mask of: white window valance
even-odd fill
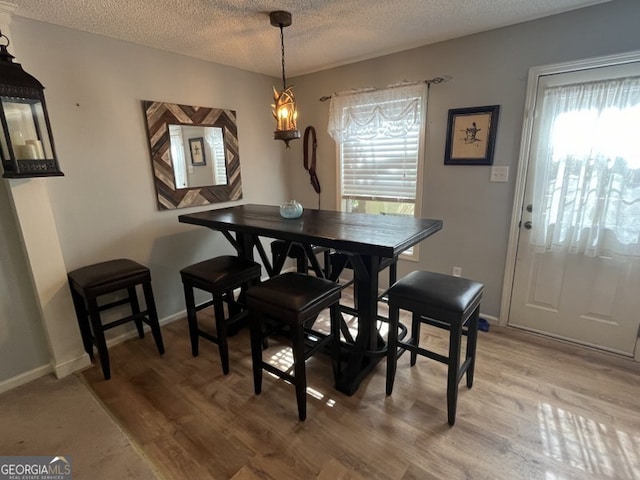
[[[347,140],[364,140],[379,137],[401,137],[405,135],[421,122],[421,114],[426,97],[426,85],[423,81],[419,83],[343,95],[338,94],[332,96],[330,105],[329,114],[328,132],[336,142],[341,143]]]

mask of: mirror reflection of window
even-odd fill
[[[169,125],[171,155],[173,166],[175,182],[175,189],[188,188],[187,181],[186,163],[184,153],[184,144],[181,127],[178,125]]]
[[[224,142],[222,128],[206,128],[207,133],[205,139],[211,151],[213,152],[211,156],[214,170],[215,182],[216,185],[223,185],[227,183],[226,160],[225,162]]]
[[[170,138],[170,148],[176,189],[191,188],[198,188],[210,186],[224,185],[228,184],[223,129],[219,127],[215,127],[192,125],[168,125]],[[193,165],[190,160],[191,156],[190,146],[187,140],[193,138],[204,138],[204,153],[207,160],[206,165]]]

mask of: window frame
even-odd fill
[[[414,201],[414,218],[421,218],[422,210],[423,187],[425,170],[426,156],[426,129],[427,117],[428,95],[428,90],[427,88],[423,103],[424,107],[421,113],[420,131],[418,135],[417,161],[416,164],[416,189]],[[343,144],[340,142],[335,142],[336,161],[336,176],[337,180],[336,201],[338,211],[344,211],[343,206],[343,182],[342,171],[343,163],[342,148]],[[419,243],[405,252],[401,253],[400,258],[404,260],[408,260],[418,262],[420,258],[419,253]]]

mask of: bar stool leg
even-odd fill
[[[299,418],[303,422],[306,418],[306,378],[304,337],[304,325],[300,325],[295,327],[292,333],[292,345],[294,364],[295,387]]]
[[[341,317],[340,319],[339,305],[336,303],[330,307],[330,329],[332,338],[331,345],[331,351],[332,365],[335,385],[338,385],[340,378],[340,323]]]
[[[330,250],[326,250],[323,252],[324,274],[326,279],[329,279],[331,276],[331,267],[330,254]]]
[[[89,318],[85,304],[84,298],[80,295],[71,287],[72,298],[78,322],[84,349],[92,361],[94,360],[93,342]]]
[[[127,288],[130,306],[131,306],[132,315],[136,315],[140,313],[140,309],[135,286]],[[144,338],[144,334],[143,325],[142,319],[138,317],[134,320],[138,333],[140,339]]]
[[[190,285],[183,283],[183,287],[187,312],[187,317],[192,353],[193,358],[199,356],[199,341],[198,328],[195,305],[195,301],[193,289]]]
[[[418,313],[413,313],[412,318],[411,337],[408,343],[412,343],[417,347],[419,346],[421,331],[421,317]],[[417,356],[417,350],[411,350],[410,361],[410,365],[413,366],[416,364]]]
[[[399,320],[399,309],[390,305],[389,310],[389,317],[388,321],[389,326],[387,344],[387,364],[386,387],[386,395],[391,395],[392,393],[395,377],[397,361],[397,349]]]
[[[250,313],[250,325],[251,347],[253,369],[254,387],[255,394],[260,394],[262,385],[262,319],[260,314],[256,312]]]
[[[297,258],[296,259],[296,269],[301,273],[309,273],[309,263],[306,255],[303,255]]]
[[[151,329],[158,350],[161,355],[165,352],[163,341],[160,329],[159,322],[153,292],[150,281],[143,283],[143,290]]]
[[[391,286],[396,283],[397,279],[397,258],[396,261],[395,261],[389,265],[389,286]]]
[[[227,340],[227,327],[226,320],[224,317],[224,310],[222,297],[217,295],[213,295],[213,302],[217,336],[218,340],[219,353],[224,375],[229,374],[229,354]]]
[[[453,426],[455,422],[457,404],[458,388],[458,377],[460,357],[462,329],[461,322],[456,321],[451,323],[448,367],[447,392],[447,398],[448,420],[449,425]]]
[[[478,330],[479,312],[479,306],[471,316],[468,322],[467,340],[466,349],[466,357],[470,359],[470,363],[466,372],[466,383],[468,388],[472,388],[474,377],[475,362]]]
[[[110,379],[110,364],[107,346],[100,318],[97,302],[95,298],[89,297],[87,300],[89,317],[100,361],[101,366],[105,380]]]

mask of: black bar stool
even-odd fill
[[[341,294],[341,287],[332,281],[295,272],[290,272],[272,278],[260,284],[250,287],[247,293],[247,305],[250,311],[251,345],[255,393],[260,395],[262,387],[262,373],[263,369],[295,385],[299,420],[304,421],[306,417],[306,378],[305,361],[326,344],[330,342],[334,379],[337,380],[339,373],[340,338],[338,306]],[[262,360],[263,316],[268,316],[290,327],[294,365],[294,376]],[[330,308],[330,334],[325,334],[311,330],[307,325],[313,323],[320,312],[326,308]],[[305,340],[312,342],[312,346],[306,349]]]
[[[110,378],[110,363],[104,331],[134,320],[140,338],[144,338],[143,322],[150,326],[159,353],[164,355],[164,348],[152,289],[150,272],[148,268],[132,260],[126,259],[116,259],[83,267],[68,273],[68,280],[85,351],[94,359],[93,348],[94,343],[97,348],[105,380]],[[103,324],[99,312],[129,303],[131,310],[131,315]],[[126,298],[98,306],[98,297],[124,289],[128,290]],[[136,289],[137,284],[142,286],[147,310],[140,310]]]
[[[287,251],[288,242],[281,240],[274,240],[271,244],[272,262],[274,265],[285,256],[296,260],[296,272],[308,274],[310,261],[304,248],[301,243],[292,242]],[[323,273],[326,279],[329,277],[330,269],[330,249],[326,247],[316,246],[312,246],[312,251],[314,255],[323,254]]]
[[[392,393],[396,369],[397,359],[407,350],[411,352],[411,366],[415,365],[417,355],[424,356],[448,365],[447,390],[448,423],[453,426],[455,422],[459,380],[466,374],[467,387],[471,389],[473,382],[480,303],[484,288],[482,284],[463,278],[425,271],[414,271],[394,284],[388,291],[389,315],[386,390],[387,396]],[[419,347],[420,327],[422,323],[449,330],[450,334],[448,357]],[[412,325],[410,338],[398,341],[399,309],[412,312]],[[460,365],[461,347],[461,339],[463,335],[467,336],[466,353],[462,365]]]
[[[247,316],[248,311],[242,307],[243,297],[249,285],[259,282],[261,273],[261,266],[257,263],[237,256],[221,256],[191,265],[180,270],[184,292],[192,351],[194,357],[199,355],[199,337],[204,338],[218,345],[222,368],[225,375],[229,373],[229,356],[227,339],[229,326],[238,322]],[[216,330],[215,336],[198,328],[197,312],[212,305],[214,310]],[[212,300],[199,305],[195,305],[194,288],[209,292],[212,296]],[[234,290],[242,288],[237,300],[235,297]],[[224,305],[226,301],[229,315],[225,318]]]

